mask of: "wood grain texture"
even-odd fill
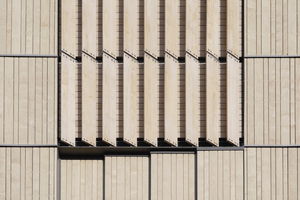
[[[164,65],[165,76],[164,83],[165,81],[164,89],[165,93],[164,94],[164,114],[165,130],[164,134],[165,141],[175,146],[177,146],[177,138],[178,134],[177,126],[178,120],[177,122],[178,109],[177,111],[178,103],[178,96],[177,92],[178,92],[177,88],[178,82],[177,84],[178,78],[177,80],[179,66],[178,61],[174,59],[174,58],[167,54],[166,53],[165,60],[165,67]]]
[[[220,34],[219,36],[220,27],[219,23],[220,13],[219,11],[220,7],[220,1],[218,0],[209,0],[207,1],[206,18],[206,43],[207,43],[206,47],[206,51],[213,55],[213,56],[217,58],[220,56],[220,50],[219,45],[220,39],[219,41]]]
[[[97,128],[97,120],[98,122],[97,110],[97,61],[89,56],[83,53],[82,62],[82,141],[83,141],[91,145],[96,146],[96,138],[98,137]]]
[[[88,0],[83,0],[82,3],[82,51],[83,51],[88,54],[94,58],[96,58],[98,54],[97,53],[97,47],[99,43],[99,41],[97,37],[97,19],[98,21],[97,14],[97,1],[95,0],[90,1]]]
[[[159,26],[158,27],[159,19],[158,20],[159,12],[159,8],[158,6],[159,0],[145,0],[144,3],[144,51],[156,58],[158,57],[159,34],[158,30]]]
[[[103,168],[104,168],[103,164],[103,160],[66,160],[62,159],[60,164],[61,172],[60,176],[61,182],[61,191],[60,198],[63,199],[63,198],[72,200],[85,199],[90,199],[94,200],[99,199],[103,199]]]
[[[200,123],[199,116],[200,104],[199,100],[200,96],[199,90],[200,90],[199,86],[200,78],[198,74],[199,74],[199,65],[198,60],[188,54],[186,54],[186,66],[185,73],[186,79],[185,77],[186,82],[185,87],[186,87],[185,100],[186,110],[185,108],[186,115],[185,113],[186,119],[185,117],[186,125],[185,138],[188,143],[190,143],[195,146],[198,146],[198,139],[200,135]]]
[[[145,156],[105,156],[105,199],[118,199],[122,200],[133,199],[137,200],[140,199],[149,199],[149,157]]]
[[[196,0],[188,0],[190,1],[186,1],[186,18],[185,16],[186,24],[186,28],[185,33],[186,31],[185,44],[185,50],[196,58],[200,57],[200,24],[202,19],[203,21],[203,17],[200,18],[200,1]]]
[[[239,112],[239,105],[238,107],[239,101],[239,84],[240,78],[238,68],[239,70],[239,60],[231,55],[227,53],[227,86],[226,84],[227,90],[227,141],[237,146],[239,146],[239,123],[240,119]]]
[[[117,115],[116,110],[117,102],[117,96],[116,98],[117,93],[116,88],[117,90],[117,61],[106,54],[103,54],[103,62],[102,75],[103,79],[102,84],[102,98],[103,96],[102,103],[102,126],[103,130],[102,131],[102,135],[103,141],[115,146],[116,144],[116,139]]]
[[[123,75],[123,84],[124,90],[123,95],[124,93],[123,99],[124,103],[123,104],[123,116],[124,130],[123,137],[124,141],[134,146],[137,146],[137,142],[138,134],[137,130],[138,126],[138,93],[137,88],[138,84],[137,83],[138,79],[137,75],[138,65],[138,61],[134,59],[130,56],[125,53],[124,52]]]
[[[165,1],[165,51],[167,52],[174,57],[177,58],[179,57],[179,8],[179,0],[170,1],[166,0],[168,1]]]
[[[70,56],[74,58],[77,56],[76,47],[76,11],[77,1],[69,0],[65,0],[61,2],[61,22],[62,20],[61,31],[62,37],[61,50]]]
[[[240,56],[239,41],[240,40],[239,35],[239,17],[240,11],[239,4],[237,1],[233,0],[228,0],[227,3],[227,28],[227,51],[228,51],[233,55],[238,58]]]
[[[123,5],[124,9],[124,51],[129,54],[135,58],[137,58],[138,54],[138,35],[137,37],[138,31],[138,0],[127,0],[123,2],[125,4]]]
[[[62,54],[61,73],[62,77],[61,84],[61,140],[71,145],[75,146],[75,74],[76,60],[75,60],[68,56],[63,53]]]
[[[198,200],[203,199],[243,199],[243,151],[197,151],[197,176],[198,174],[197,183],[197,192]]]
[[[158,131],[158,90],[157,92],[158,84],[158,61],[149,56],[150,55],[145,54],[144,61],[144,92],[145,90],[144,99],[144,137],[146,142],[151,144],[155,146],[157,146]]]
[[[218,117],[220,113],[219,106],[219,95],[218,90],[219,92],[218,85],[219,87],[218,80],[218,71],[219,63],[214,57],[209,54],[207,54],[206,61],[206,140],[212,144],[216,146],[218,146],[219,142],[219,136],[218,132],[219,122]]]
[[[195,199],[195,169],[194,171],[195,163],[195,154],[151,154],[151,198],[156,200],[161,199]]]
[[[102,28],[103,34],[103,51],[108,54],[115,58],[117,57],[117,0],[113,0],[109,1],[103,1],[103,24]]]

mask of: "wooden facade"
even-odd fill
[[[296,0],[172,0],[0,0],[0,199],[200,199],[299,199],[300,133],[300,74],[299,49],[300,3]]]

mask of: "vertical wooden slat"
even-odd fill
[[[196,0],[189,0],[187,1],[186,2],[186,34],[185,41],[186,47],[185,47],[187,52],[192,55],[196,58],[200,57],[200,20],[203,18],[200,18],[200,1]]]
[[[167,52],[174,57],[177,58],[179,57],[179,0],[167,1],[169,0],[165,1],[165,51]]]
[[[12,1],[12,22],[11,20],[12,26],[11,32],[12,36],[12,44],[11,42],[12,49],[11,53],[13,54],[17,54],[21,53],[21,3],[17,1]]]
[[[200,136],[200,121],[199,116],[200,104],[199,100],[200,96],[199,91],[200,90],[199,85],[200,81],[199,72],[199,65],[198,60],[188,54],[186,54],[185,74],[186,78],[185,77],[186,82],[185,87],[186,87],[185,92],[186,90],[185,96],[186,100],[185,104],[186,108],[185,113],[186,111],[186,126],[185,135],[186,141],[196,146],[198,145],[198,139]]]
[[[82,141],[83,141],[94,146],[96,146],[97,131],[97,100],[96,96],[97,90],[97,72],[96,74],[97,61],[92,58],[89,56],[83,53],[82,62]]]
[[[5,136],[4,127],[4,112],[5,106],[4,108],[5,97],[4,92],[5,94],[5,89],[4,91],[5,85],[5,66],[5,59],[4,57],[0,57],[0,144],[3,144],[4,142],[4,134]]]
[[[262,23],[262,27],[261,31],[262,31],[261,35],[262,41],[261,39],[262,44],[261,46],[262,50],[262,52],[261,50],[262,55],[270,55],[271,47],[270,41],[271,43],[270,36],[270,17],[271,17],[270,13],[271,11],[270,0],[264,0],[262,1],[260,6],[263,11],[262,12],[261,19]]]
[[[138,107],[138,90],[137,92],[138,80],[137,74],[138,66],[138,62],[130,56],[125,53],[123,59],[124,59],[123,68],[123,102],[124,100],[123,107],[123,123],[124,131],[123,135],[124,141],[131,144],[135,146],[137,146],[137,140],[138,134],[137,130],[138,122],[138,115],[137,111]]]
[[[46,130],[48,144],[56,144],[57,140],[56,129],[57,131],[56,123],[57,125],[56,117],[57,113],[55,109],[57,102],[56,96],[57,90],[56,83],[57,78],[56,74],[57,66],[57,59],[48,58],[47,81],[48,82],[47,87],[48,92],[47,97],[47,132]]]
[[[116,60],[112,58],[106,54],[105,53],[103,57],[102,80],[102,115],[102,126],[103,130],[102,133],[103,141],[115,146],[116,144],[116,124],[117,126],[116,119],[116,105],[117,101],[116,97],[117,93],[116,89],[117,85],[117,65]]]
[[[108,54],[115,58],[117,57],[117,0],[112,0],[108,1],[103,1],[103,23],[102,27],[103,31],[103,51]]]
[[[69,144],[74,146],[75,144],[75,73],[76,61],[62,53],[61,72],[62,77],[61,86],[61,140]]]
[[[255,114],[254,116],[255,120],[254,125],[254,138],[255,144],[263,144],[263,99],[264,95],[263,84],[263,72],[264,68],[263,63],[263,59],[254,59],[254,81],[255,79],[254,86],[254,91],[255,99],[254,97],[255,102],[255,106],[254,110]]]
[[[289,199],[295,199],[299,198],[297,196],[298,184],[300,184],[297,179],[298,173],[298,171],[297,166],[299,162],[297,154],[297,148],[289,148],[288,151],[288,195]]]
[[[159,39],[158,32],[158,23],[159,23],[158,19],[159,13],[158,15],[159,10],[158,6],[159,0],[145,0],[144,3],[144,51],[151,55],[155,58],[157,58],[159,53],[158,50],[159,41],[157,40]]]
[[[218,79],[219,71],[219,64],[217,60],[213,57],[211,55],[207,54],[206,59],[206,140],[214,145],[218,146],[219,140],[219,87],[219,83]]]
[[[28,58],[20,58],[19,87],[19,112],[20,116],[19,121],[19,130],[16,131],[19,132],[19,139],[18,143],[21,144],[26,144],[28,143],[27,136],[28,132],[27,134],[28,127],[27,129],[28,121],[27,117],[28,115],[28,86],[29,88],[28,79]]]
[[[227,141],[237,146],[239,146],[239,132],[240,128],[239,126],[240,116],[239,103],[240,83],[239,85],[240,79],[240,72],[239,68],[240,68],[239,60],[231,55],[227,53],[227,86],[226,84],[227,90]]]
[[[295,59],[295,113],[296,111],[295,120],[296,128],[295,126],[296,138],[296,144],[299,144],[300,142],[300,91],[300,59]]]
[[[41,42],[40,47],[41,45],[40,53],[43,54],[49,54],[50,52],[50,47],[49,38],[53,33],[50,34],[50,21],[52,21],[52,19],[50,19],[50,1],[52,0],[45,0],[41,1],[41,38]]]
[[[95,0],[83,0],[82,3],[82,50],[94,58],[98,57],[97,56],[97,47],[98,43],[97,32],[97,1]]]
[[[158,61],[154,59],[146,54],[144,54],[144,137],[146,142],[151,144],[155,146],[157,145],[158,131]]]
[[[219,22],[220,12],[220,1],[218,0],[209,0],[207,1],[206,18],[206,43],[207,41],[206,47],[206,51],[213,55],[214,57],[218,58],[220,53],[219,50],[220,41],[219,38],[220,38],[219,34],[220,26]]]
[[[138,53],[137,48],[138,50],[138,38],[137,34],[138,30],[138,5],[137,0],[127,0],[123,2],[124,14],[124,51],[129,54],[135,58],[137,58]]]
[[[281,135],[281,144],[286,145],[290,144],[290,86],[290,72],[289,59],[281,59],[281,73],[280,71],[281,77],[280,84],[280,88],[281,94],[280,92],[281,100],[281,127],[280,131]]]
[[[240,12],[240,6],[238,2],[234,0],[228,0],[227,3],[227,20],[226,18],[227,26],[227,51],[228,51],[233,55],[238,58],[239,56],[240,48],[239,50],[240,44],[240,32],[239,28]]]
[[[62,39],[61,46],[62,51],[63,51],[74,58],[75,58],[77,54],[76,51],[76,24],[77,26],[76,17],[76,11],[77,1],[71,0],[64,0],[62,1],[61,2],[61,35]]]
[[[166,54],[165,59],[165,79],[164,92],[165,92],[164,96],[164,100],[165,130],[165,141],[175,146],[177,146],[177,140],[178,132],[177,134],[178,128],[177,130],[178,124],[177,118],[178,116],[178,98],[177,94],[178,78],[177,79],[178,74],[178,70],[179,66],[178,61],[171,57],[170,55]]]
[[[3,30],[1,31],[0,32],[0,47],[1,45],[0,52],[2,54],[6,54],[7,52],[7,36],[8,32],[7,27],[7,3],[9,3],[5,0],[1,0],[1,4],[2,6],[0,8],[0,30]]]

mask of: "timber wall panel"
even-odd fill
[[[151,199],[155,200],[160,199],[195,199],[195,154],[157,154],[153,153],[151,156]]]
[[[73,200],[77,199],[96,200],[103,199],[103,160],[60,160],[60,183],[61,181],[60,190],[60,199],[69,199]]]
[[[159,18],[159,7],[158,9],[159,0],[145,0],[144,13],[144,30],[145,28],[144,35],[144,50],[149,54],[155,57],[156,58],[158,57],[159,33],[158,31],[159,29],[158,25],[159,21],[158,16]]]
[[[112,199],[131,199],[136,200],[145,199],[149,199],[149,157],[143,156],[105,156],[105,199],[109,200]]]
[[[124,36],[124,51],[129,54],[135,58],[137,58],[138,52],[138,25],[138,0],[126,0],[122,3],[124,4],[123,8],[124,8],[123,14],[124,13],[123,17],[124,25],[124,32],[123,30]]]
[[[207,1],[206,18],[206,22],[207,20],[206,27],[206,51],[208,52],[212,55],[217,58],[220,57],[220,39],[219,41],[220,35],[220,25],[219,21],[220,17],[220,12],[217,11],[220,9],[220,1],[218,0],[209,0]]]
[[[200,40],[200,25],[202,18],[200,16],[200,1],[198,0],[187,0],[186,3],[186,12],[185,10],[186,16],[185,18],[186,22],[186,38],[185,36],[186,42],[185,40],[186,51],[192,55],[196,58],[200,57],[200,44],[199,46]]]
[[[3,146],[0,150],[0,175],[1,179],[0,186],[0,198],[3,199],[57,199],[57,148],[34,148],[28,147],[24,148],[14,147],[13,148],[9,147],[3,148]]]
[[[295,0],[273,1],[269,0],[259,1],[254,1],[253,0],[245,2],[245,55],[298,55],[300,50],[299,31],[299,16],[300,8],[299,3]]]
[[[203,199],[243,199],[243,151],[197,151],[197,183],[198,187],[197,190],[198,200]]]
[[[298,189],[299,188],[300,178],[298,172],[300,169],[300,150],[297,148],[245,148],[245,200],[252,199],[296,199],[299,197],[300,193]]]
[[[102,25],[103,33],[103,51],[104,51],[109,54],[115,58],[116,58],[117,54],[117,8],[117,4],[118,0],[113,0],[109,1],[103,1],[103,27]]]
[[[180,57],[179,56],[179,29],[180,31],[179,22],[179,0],[170,1],[166,0],[165,3],[165,51],[176,58]]]
[[[57,144],[57,136],[56,132],[57,128],[57,62],[56,58],[24,58],[0,57],[0,88],[1,92],[0,103],[0,144]]]
[[[245,64],[245,145],[291,145],[300,144],[300,137],[298,129],[299,119],[299,100],[300,64],[299,59],[290,58],[264,58],[259,59],[246,59]]]
[[[97,130],[98,125],[97,124],[97,88],[97,61],[89,56],[83,53],[82,62],[82,140],[87,143],[92,144],[90,145],[96,146],[96,138],[98,137]]]
[[[0,36],[0,54],[42,54],[53,55],[57,54],[57,1],[53,0],[34,1],[30,0],[25,0],[21,2],[17,1],[6,1],[1,1],[0,16],[0,27],[1,31]]]

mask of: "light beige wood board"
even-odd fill
[[[239,45],[240,38],[239,33],[240,35],[240,29],[239,31],[240,26],[239,22],[240,18],[240,9],[239,2],[234,0],[227,0],[227,51],[228,51],[233,55],[238,58],[240,56],[239,54],[240,50],[239,52],[240,43]]]
[[[116,88],[117,90],[117,61],[105,53],[103,54],[103,58],[102,79],[103,77],[102,86],[102,129],[103,127],[102,133],[103,141],[104,141],[114,146],[116,145],[116,138],[117,116],[117,96],[116,98],[117,93]]]
[[[158,3],[159,5],[159,0],[145,0],[144,3],[144,51],[151,55],[155,58],[157,58],[159,54],[158,53],[158,47],[159,43],[158,38],[159,38],[158,25],[159,21],[158,19],[159,13],[158,15],[159,10]]]
[[[87,143],[91,145],[96,146],[96,139],[98,135],[97,130],[97,120],[98,122],[97,112],[97,61],[91,57],[83,53],[82,60],[82,140]]]
[[[54,148],[36,148],[28,147],[24,148],[12,147],[14,148],[9,147],[7,148],[1,148],[1,154],[0,158],[2,166],[4,167],[2,172],[0,174],[2,177],[0,185],[2,190],[0,196],[4,197],[4,199],[30,199],[47,198],[56,199],[57,197],[56,191],[57,183],[57,150]]]
[[[200,136],[200,120],[199,116],[200,104],[199,98],[200,100],[199,85],[200,81],[199,70],[199,64],[198,60],[191,56],[190,54],[186,53],[185,77],[186,82],[185,87],[186,87],[185,92],[186,90],[185,97],[185,105],[186,107],[185,112],[186,112],[185,116],[186,116],[185,120],[186,124],[185,137],[187,142],[193,144],[191,145],[197,146],[198,144],[198,139]]]
[[[210,143],[216,146],[218,146],[219,142],[219,113],[220,115],[219,100],[220,96],[219,95],[219,83],[218,78],[219,72],[218,70],[220,65],[218,61],[214,57],[209,54],[207,54],[206,59],[206,140]]]
[[[97,14],[98,16],[97,9],[97,1],[95,0],[83,0],[82,3],[82,51],[83,51],[88,54],[94,58],[98,57],[97,56],[97,48],[98,44],[97,31],[97,21],[98,19]]]
[[[76,27],[77,23],[76,18],[76,11],[77,1],[71,0],[63,0],[61,3],[61,18],[62,22],[61,26],[62,44],[61,42],[62,48],[61,46],[62,51],[71,56],[75,58],[77,54],[76,51],[76,45],[77,41],[76,36]]]
[[[158,85],[158,61],[150,56],[146,53],[144,55],[144,137],[146,142],[151,144],[157,147],[158,129],[158,89],[157,91]]]
[[[239,123],[240,119],[239,112],[239,84],[240,80],[239,67],[239,60],[231,55],[232,54],[227,54],[227,141],[237,146],[239,146]]]
[[[219,13],[220,5],[220,1],[218,0],[208,0],[206,3],[207,7],[206,12],[206,51],[207,51],[215,57],[218,58],[219,56],[219,47],[220,39],[219,41],[220,35],[219,36],[220,27],[219,21],[220,15],[220,11]]]
[[[94,200],[103,199],[103,160],[66,160],[62,159],[60,167],[61,171],[60,175],[61,183],[61,189],[60,198],[63,199],[77,200],[78,199],[89,199]]]
[[[137,130],[138,126],[138,82],[137,84],[138,78],[138,61],[133,58],[127,54],[125,52],[123,58],[124,59],[123,66],[123,121],[124,131],[123,136],[123,140],[128,143],[132,145],[137,146],[137,142],[138,134]]]
[[[181,154],[173,153],[160,154],[152,153],[151,156],[151,199],[195,199],[195,154]]]
[[[61,140],[71,145],[75,146],[75,69],[77,62],[72,58],[62,53],[61,72],[61,127]]]
[[[196,58],[200,57],[200,20],[201,22],[200,13],[200,1],[198,0],[190,0],[186,1],[186,14],[185,12],[186,18],[185,17],[186,23],[186,33],[185,42],[186,48],[185,46],[186,51],[192,55]]]
[[[105,156],[105,199],[118,199],[122,200],[129,199],[149,199],[149,157],[145,156],[136,156]]]
[[[115,58],[117,57],[117,0],[111,0],[107,1],[103,1],[103,23],[102,27],[103,37],[103,51],[111,56]]]
[[[165,1],[165,51],[176,58],[180,57],[179,56],[179,0],[175,0],[173,1]]]
[[[125,0],[127,1],[123,1],[124,15],[124,36],[123,40],[124,44],[124,51],[129,54],[135,58],[137,58],[138,54],[138,50],[137,52],[138,46],[138,0]]]
[[[165,72],[164,81],[165,82],[164,89],[164,140],[169,143],[175,146],[177,146],[177,142],[178,130],[177,131],[178,123],[177,119],[178,115],[178,108],[177,110],[178,104],[178,70],[179,66],[178,61],[171,56],[167,53],[165,55],[165,61],[164,72]]]

